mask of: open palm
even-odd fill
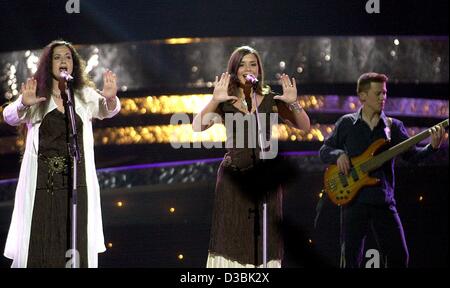
[[[105,98],[110,99],[116,96],[117,90],[117,77],[112,71],[108,70],[104,72],[103,77],[104,82],[102,94]]]
[[[295,78],[292,78],[292,82],[288,75],[284,74],[283,74],[280,79],[283,91],[283,95],[273,97],[275,98],[273,99],[278,99],[288,104],[291,104],[297,101],[297,90]]]
[[[27,83],[22,83],[21,88],[22,100],[22,104],[28,107],[44,101],[47,99],[44,97],[37,97],[36,95],[37,85],[37,81],[33,78],[28,78],[26,82]]]
[[[215,87],[213,93],[213,100],[214,100],[219,103],[230,100],[237,100],[239,99],[235,96],[229,96],[228,93],[228,87],[230,79],[230,77],[229,73],[222,73],[222,74],[219,81],[218,76],[216,76],[214,84]]]

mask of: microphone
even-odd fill
[[[68,82],[73,80],[74,79],[73,76],[72,76],[67,72],[63,70],[60,73],[60,78],[61,78]]]
[[[251,83],[253,85],[257,85],[258,81],[258,80],[255,76],[251,74],[247,74],[245,77],[245,79],[246,81]]]

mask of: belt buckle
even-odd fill
[[[62,173],[65,169],[67,166],[65,157],[59,156],[55,156],[57,157],[52,157],[48,158],[48,162],[49,170],[54,173]]]

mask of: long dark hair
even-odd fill
[[[85,87],[95,87],[95,84],[90,79],[87,73],[85,72],[86,64],[84,60],[80,56],[74,47],[71,43],[63,40],[54,40],[43,48],[41,55],[39,59],[37,69],[33,77],[37,80],[37,88],[36,95],[39,97],[44,97],[48,100],[37,105],[38,113],[43,116],[48,101],[51,97],[53,82],[52,66],[53,64],[53,52],[56,47],[61,46],[66,46],[71,51],[73,63],[73,69],[72,76],[74,77],[73,84],[74,93],[80,92]],[[25,143],[27,129],[25,124],[18,127],[19,141]],[[81,93],[78,94],[82,97]]]
[[[73,63],[73,70],[72,75],[74,78],[73,83],[74,93],[79,92],[86,86],[95,87],[94,83],[90,79],[85,71],[86,65],[85,61],[80,56],[74,47],[71,43],[63,40],[54,40],[44,48],[39,59],[37,71],[35,72],[34,77],[37,82],[37,95],[49,99],[52,92],[53,78],[52,70],[53,58],[53,52],[56,47],[61,46],[66,46],[71,51]]]
[[[259,73],[258,77],[258,83],[256,91],[260,96],[266,94],[270,91],[270,87],[264,84],[264,72],[259,53],[253,48],[249,46],[242,46],[235,49],[231,55],[228,62],[227,71],[231,76],[231,77],[228,89],[228,94],[236,96],[238,95],[239,81],[237,74],[239,67],[243,57],[249,54],[255,55],[257,61]]]

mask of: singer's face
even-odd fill
[[[63,45],[59,46],[57,46],[53,49],[52,62],[52,72],[56,78],[59,78],[59,76],[62,70],[65,70],[67,73],[72,74],[73,70],[73,63],[72,54],[69,48]]]
[[[256,77],[258,77],[259,73],[259,69],[257,59],[255,55],[253,54],[246,54],[242,59],[239,65],[238,69],[237,74],[239,81],[243,84],[245,84],[245,76],[249,74],[251,74]]]

